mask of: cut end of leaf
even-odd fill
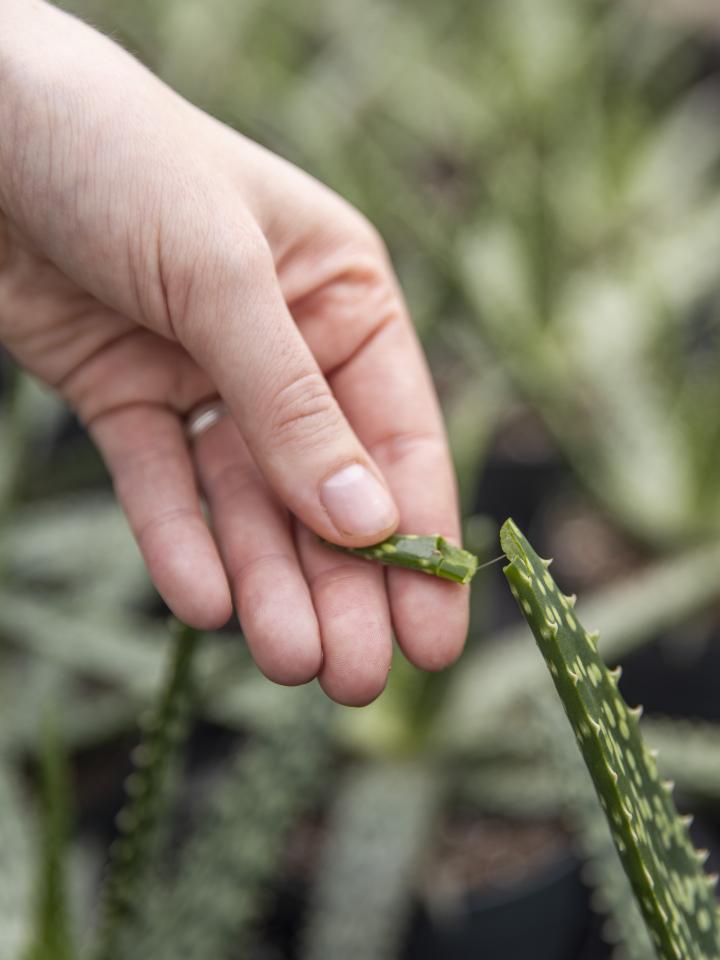
[[[522,561],[526,560],[526,554],[523,548],[523,536],[520,530],[512,518],[508,518],[503,524],[500,531],[500,540],[501,548],[510,562]]]

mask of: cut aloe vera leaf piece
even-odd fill
[[[659,780],[654,756],[645,746],[638,722],[641,710],[627,707],[617,688],[619,671],[609,671],[597,652],[597,635],[586,631],[573,612],[574,598],[563,595],[548,572],[549,562],[539,557],[513,521],[508,519],[501,529],[501,546],[510,562],[503,571],[543,654],[610,825],[616,847],[661,960],[717,960],[720,956],[720,931],[715,894],[716,876],[706,876],[702,867],[708,853],[695,850],[689,835],[687,818],[680,817],[672,798],[672,783]]]
[[[396,534],[375,545],[359,548],[346,548],[324,541],[323,542],[334,549],[380,563],[415,570],[455,582],[464,584],[470,581],[478,569],[478,558],[473,554],[450,543],[440,535],[424,535]]]

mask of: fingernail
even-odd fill
[[[341,533],[359,536],[381,535],[396,522],[397,512],[393,501],[388,491],[368,469],[360,464],[355,463],[343,468],[325,480],[320,489],[320,498],[334,525]]]

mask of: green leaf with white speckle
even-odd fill
[[[395,534],[378,544],[359,548],[347,548],[323,541],[328,546],[336,550],[385,564],[414,570],[463,584],[469,583],[479,567],[476,555],[452,544],[440,535]]]
[[[104,891],[103,911],[95,954],[97,960],[120,960],[129,955],[127,947],[152,882],[153,865],[161,845],[166,824],[172,771],[179,750],[188,733],[198,635],[196,631],[174,620],[171,626],[173,641],[166,680],[154,706],[142,720],[143,736],[133,755],[134,770],[126,781],[126,803],[116,818],[118,834],[110,850],[110,868]]]
[[[661,960],[720,960],[720,926],[714,889],[718,877],[706,876],[701,866],[707,854],[695,850],[688,834],[688,820],[679,816],[671,796],[672,783],[659,781],[654,755],[646,748],[638,725],[640,709],[628,709],[617,688],[619,672],[609,671],[597,652],[597,635],[586,631],[573,614],[574,598],[562,595],[547,569],[549,563],[538,556],[513,521],[508,519],[501,530],[501,545],[510,563],[503,569],[547,664],[608,819],[618,852]]]

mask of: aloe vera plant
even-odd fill
[[[618,691],[619,669],[609,670],[597,651],[598,633],[587,631],[574,614],[575,597],[562,594],[548,571],[551,561],[540,558],[511,518],[501,529],[501,547],[509,562],[503,569],[509,585],[536,639],[549,670],[592,779],[623,866],[631,884],[660,960],[720,960],[720,920],[714,891],[718,878],[702,871],[708,852],[695,850],[689,835],[690,818],[679,815],[672,798],[673,783],[659,778],[654,753],[645,744],[638,724],[642,708],[629,708]],[[403,535],[372,547],[349,551],[363,557],[447,577],[448,569],[434,551],[441,551],[441,538]],[[456,582],[468,582],[479,568],[477,558],[460,548],[450,548],[460,555],[449,567]]]
[[[680,816],[672,799],[672,782],[659,780],[653,753],[646,748],[638,724],[641,709],[627,707],[617,688],[619,670],[609,671],[597,651],[597,635],[584,629],[573,613],[574,598],[563,595],[548,572],[549,562],[538,556],[513,521],[508,519],[501,530],[501,544],[509,562],[504,571],[512,591],[536,639],[551,674],[609,822],[616,846],[661,960],[716,960],[720,955],[720,927],[714,890],[718,877],[705,875],[702,866],[708,853],[695,850],[688,833],[689,820]]]

